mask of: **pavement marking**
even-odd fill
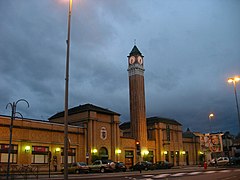
[[[185,175],[187,173],[175,173],[177,174],[173,174],[170,176],[176,177]]]
[[[153,175],[143,175],[143,177],[151,177],[155,175]]]
[[[160,175],[156,175],[152,178],[164,178],[170,176],[170,174],[158,174]]]
[[[240,169],[231,170],[227,169],[222,169],[224,170],[217,171],[213,170],[209,171],[198,171],[186,173],[181,173],[169,174],[165,174],[151,175],[153,174],[146,175],[142,175],[143,179],[144,180],[149,180],[165,178],[170,176],[171,177],[180,177],[186,175],[192,176],[195,175],[202,174],[200,173],[210,174],[218,172],[227,173],[234,171],[240,171]]]
[[[208,174],[209,174],[217,172],[215,171],[207,171],[203,173]]]
[[[188,175],[196,175],[201,173],[203,172],[190,172],[192,173],[188,173]]]
[[[226,172],[231,172],[231,170],[222,170],[218,172],[221,172],[226,173],[224,172],[228,173]]]

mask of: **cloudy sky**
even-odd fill
[[[89,103],[121,113],[121,122],[129,121],[129,109],[128,68],[127,57],[134,45],[134,38],[137,46],[144,56],[146,107],[148,117],[157,116],[175,119],[183,125],[183,132],[188,128],[193,131],[207,132],[211,129],[215,131],[229,131],[235,135],[239,130],[233,86],[227,83],[227,78],[240,74],[240,0],[99,0],[73,0],[71,32],[70,63],[69,108],[82,104]],[[0,114],[11,115],[11,110],[6,108],[7,103],[23,98],[29,102],[30,109],[23,103],[18,104],[17,109],[24,117],[45,120],[57,112],[64,110],[64,98],[68,3],[63,0],[12,0],[8,1],[0,0],[0,9]],[[208,116],[212,111],[215,115],[214,120],[210,123]],[[236,90],[240,95],[240,83]]]

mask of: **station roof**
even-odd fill
[[[110,110],[106,108],[104,108],[91,104],[83,104],[85,105],[80,105],[69,109],[68,111],[68,115],[71,115],[87,111],[92,111],[100,113],[112,115],[116,115],[120,116],[120,114],[116,112]],[[60,111],[62,112],[59,112],[49,118],[49,120],[62,117],[64,116],[64,111]]]

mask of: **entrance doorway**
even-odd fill
[[[171,151],[171,162],[174,166],[175,165],[174,160],[174,151]]]
[[[176,165],[179,166],[179,151],[177,151],[175,152],[176,156]]]
[[[103,147],[101,147],[99,151],[99,155],[100,159],[108,159],[109,155],[108,157],[108,152],[107,148]]]
[[[187,150],[186,153],[186,165],[189,165],[189,155]]]
[[[129,167],[133,166],[134,161],[133,160],[134,158],[133,151],[125,151],[125,164],[128,169]]]

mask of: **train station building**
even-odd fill
[[[122,161],[129,167],[139,161],[145,160],[154,162],[166,160],[172,163],[176,166],[191,165],[200,163],[201,157],[200,137],[190,132],[190,130],[183,132],[181,123],[176,120],[162,117],[146,117],[144,77],[144,57],[135,44],[127,57],[128,61],[129,93],[130,113],[130,117],[129,121],[121,123],[119,113],[108,109],[91,104],[84,104],[68,109],[68,133],[69,141],[68,162],[86,162],[89,164],[96,159],[110,159],[114,161]],[[47,121],[23,118],[25,119],[20,119],[16,118],[13,123],[13,131],[12,146],[10,155],[11,159],[11,164],[48,164],[49,158],[51,158],[51,162],[52,168],[55,164],[59,170],[64,160],[64,111],[51,115]],[[0,116],[0,160],[1,164],[7,163],[8,158],[9,140],[9,128],[12,117],[6,116]]]

